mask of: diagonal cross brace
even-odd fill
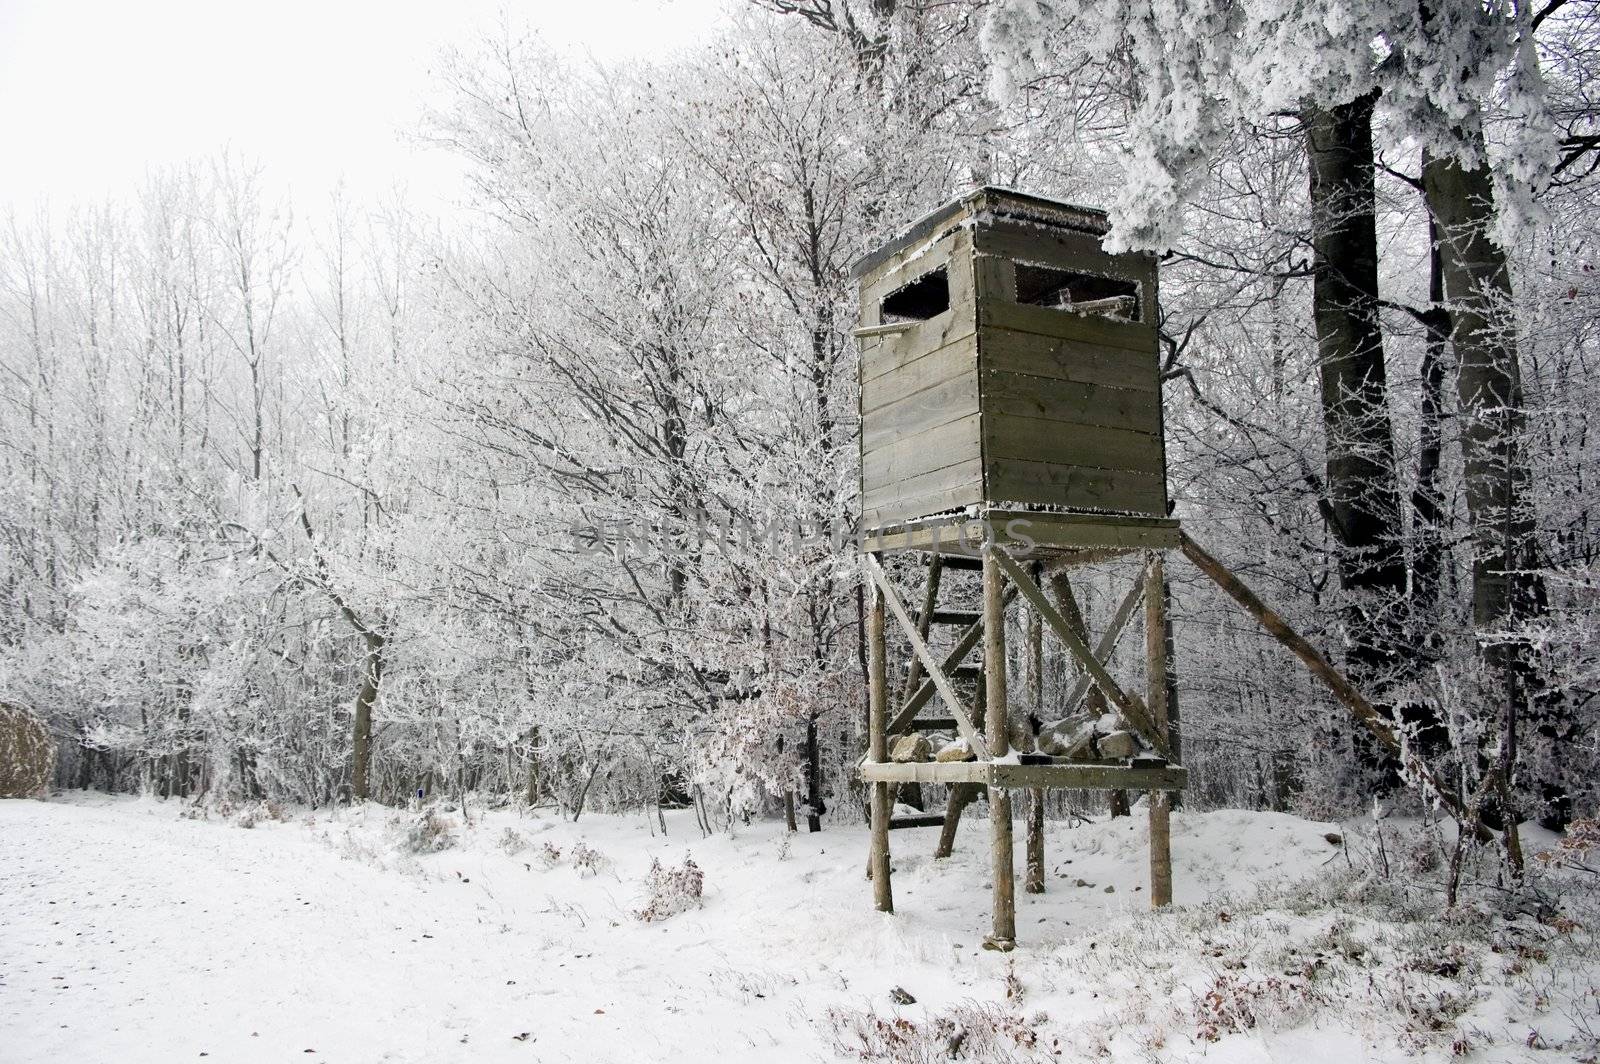
[[[977,760],[987,760],[990,756],[987,744],[972,722],[970,714],[947,675],[943,666],[918,632],[916,626],[876,557],[870,554],[864,556],[864,564],[869,575],[882,591],[885,603],[898,622],[931,681],[950,708],[959,729]]]
[[[903,731],[914,722],[917,714],[937,692],[932,680],[924,680],[914,693],[904,702],[886,731],[892,735]],[[964,629],[952,649],[942,662],[946,674],[960,664],[975,647],[982,635],[983,625],[981,620]],[[1007,586],[1004,601],[1008,606],[1017,593],[1015,587]]]
[[[1085,643],[1047,599],[1044,593],[1024,570],[1002,550],[990,545],[987,550],[1008,578],[1054,631],[1100,689],[1121,712],[1125,720],[1161,755],[1170,759],[1170,749],[1165,738],[1154,725],[1145,706],[1136,696],[1123,691],[1101,664]]]
[[[1142,598],[1144,586],[1144,575],[1142,571],[1119,606],[1108,627],[1096,644],[1093,654],[1104,668],[1117,646],[1124,631]],[[1086,672],[1081,672],[1063,704],[1068,711],[1063,716],[1071,716],[1077,712],[1079,706],[1094,683],[1093,678]]]

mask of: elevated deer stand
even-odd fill
[[[980,189],[933,213],[857,266],[861,298],[862,518],[871,601],[868,623],[870,694],[869,751],[860,776],[872,785],[872,875],[878,909],[892,911],[888,830],[942,822],[941,853],[948,852],[962,808],[985,790],[990,808],[994,903],[991,948],[1011,949],[1015,940],[1011,789],[1088,788],[1151,792],[1152,902],[1166,905],[1171,895],[1166,796],[1187,782],[1167,737],[1163,551],[1180,546],[1177,522],[1169,518],[1155,327],[1156,263],[1146,254],[1110,255],[1099,247],[1107,226],[1103,213],[1004,190]],[[1114,757],[1093,733],[1052,753],[1014,749],[1004,643],[1006,605],[1018,597],[1067,649],[1082,671],[1063,715],[1095,689],[1121,720]],[[1068,570],[1142,552],[1144,571],[1093,648],[1072,594]],[[1128,690],[1107,671],[1111,653],[1142,600],[1145,614],[1145,697]],[[892,759],[890,739],[949,730],[960,735],[971,760]],[[892,798],[900,785],[948,784],[951,796],[944,815],[892,818]],[[928,572],[921,610],[913,617],[885,570],[886,555],[913,552]],[[981,571],[981,609],[939,608],[946,571]],[[901,694],[890,706],[885,613],[892,615],[911,654]],[[953,644],[937,651],[929,639],[934,629],[955,629]],[[1053,577],[1055,605],[1038,582],[1042,573]],[[981,642],[981,668],[963,664]],[[944,715],[928,715],[936,694]]]
[[[860,776],[872,785],[871,873],[878,909],[892,911],[888,830],[943,823],[937,856],[948,855],[962,809],[982,792],[989,798],[994,868],[994,924],[987,946],[1010,950],[1015,939],[1011,788],[1031,789],[1030,847],[1042,865],[1042,791],[1050,787],[1150,791],[1151,899],[1159,907],[1172,899],[1167,796],[1187,783],[1167,721],[1168,672],[1163,552],[1176,548],[1308,668],[1401,765],[1406,777],[1462,823],[1485,832],[1473,809],[1399,741],[1391,718],[1365,698],[1318,650],[1169,518],[1155,325],[1157,274],[1152,256],[1103,252],[1106,218],[1100,211],[986,187],[953,201],[856,265],[860,289],[863,559],[869,585],[869,748]],[[1114,712],[1118,732],[1077,734],[1040,733],[1035,752],[1013,747],[1035,741],[1009,712],[1004,639],[1006,607],[1016,597],[1063,643],[1082,671],[1062,707],[1068,723],[1091,690]],[[1143,552],[1144,569],[1094,648],[1071,589],[1069,570]],[[1122,686],[1109,672],[1112,652],[1142,600],[1145,614],[1144,699]],[[909,552],[927,566],[922,608],[914,618],[896,592],[883,559]],[[924,783],[946,784],[951,794],[944,814],[892,817],[894,792]],[[981,571],[981,608],[939,608],[945,572]],[[911,653],[902,689],[890,703],[885,613],[892,615]],[[943,730],[962,736],[930,762],[927,742],[889,743]],[[936,650],[932,632],[955,627],[954,643]],[[926,716],[936,694],[949,716]],[[963,665],[981,641],[981,667]],[[1049,574],[1055,605],[1039,584]]]

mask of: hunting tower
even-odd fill
[[[1028,890],[1043,891],[1043,789],[1078,788],[1151,792],[1152,900],[1162,905],[1171,898],[1166,795],[1187,782],[1168,725],[1169,682],[1162,551],[1179,545],[1178,523],[1169,517],[1156,326],[1157,270],[1153,255],[1104,251],[1105,213],[1003,189],[981,188],[935,211],[860,261],[861,521],[871,604],[868,616],[870,747],[860,774],[872,787],[872,873],[878,908],[892,912],[888,830],[941,826],[937,857],[950,853],[963,807],[985,795],[989,801],[994,863],[994,948],[1011,949],[1016,933],[1009,787],[1030,793]],[[1143,553],[1132,585],[1098,639],[1089,633],[1067,570]],[[1029,692],[1016,708],[1007,701],[1006,610],[1018,598],[1025,604]],[[1048,625],[1077,664],[1078,678],[1060,705],[1043,707],[1040,641]],[[1137,612],[1144,614],[1143,697],[1111,675],[1118,639]],[[918,569],[886,565],[887,555],[908,553],[926,565],[919,613],[908,608],[895,587]],[[897,797],[919,807],[924,784],[947,787],[944,812],[895,812]],[[960,594],[963,573],[981,579],[981,604],[941,604],[941,594]],[[892,692],[885,615],[894,615],[902,660]],[[981,642],[981,664],[964,664]]]
[[[1109,254],[1100,247],[1108,226],[1103,212],[985,187],[934,212],[856,265],[860,283],[862,520],[869,533],[966,507],[1004,507],[1113,518],[1089,523],[1139,529],[1168,516],[1155,316],[1157,279],[1156,258],[1146,253]],[[1110,543],[1134,545],[1125,533],[1106,535]]]
[[[1390,716],[1367,699],[1331,661],[1169,517],[1155,314],[1158,274],[1153,256],[1105,252],[1106,218],[1102,212],[1006,190],[983,187],[941,208],[859,263],[863,568],[868,578],[869,749],[859,771],[871,788],[871,871],[877,908],[893,912],[888,834],[894,828],[942,827],[934,856],[950,854],[963,808],[986,795],[990,810],[993,892],[992,949],[1011,949],[1016,938],[1010,788],[1029,795],[1026,891],[1044,891],[1044,795],[1050,787],[1112,791],[1114,809],[1128,809],[1128,792],[1148,792],[1151,903],[1168,905],[1172,889],[1168,795],[1184,787],[1164,564],[1166,550],[1176,548],[1311,671],[1372,737],[1462,820],[1468,805],[1401,742]],[[1130,587],[1093,637],[1074,586],[1082,568],[1106,563],[1133,569]],[[1077,678],[1044,698],[1042,632],[1048,627],[1077,666]],[[1016,602],[1022,637],[1023,698],[1008,699],[1007,610]],[[925,564],[920,611],[911,612],[896,587],[918,577],[907,556]],[[954,592],[981,576],[980,604],[941,603]],[[1117,653],[1122,634],[1142,611],[1144,640]],[[947,792],[942,813],[923,810],[924,784]],[[886,617],[893,615],[896,640],[887,639]]]

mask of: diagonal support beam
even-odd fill
[[[987,760],[990,756],[988,747],[979,731],[974,727],[970,714],[939,661],[918,632],[917,628],[875,555],[867,554],[864,558],[865,568],[872,579],[882,591],[885,603],[898,622],[930,679],[950,709],[961,733],[978,760]]]
[[[991,546],[989,550],[1007,577],[1053,630],[1083,667],[1092,680],[1121,712],[1124,718],[1161,756],[1170,758],[1168,743],[1151,721],[1148,711],[1137,697],[1124,691],[1103,667],[1090,649],[1049,601],[1044,593],[1025,571],[1002,550]]]
[[[925,641],[928,637],[932,619],[937,607],[938,596],[942,580],[943,560],[941,555],[934,553],[929,556],[927,581],[922,609],[917,622],[918,633]],[[903,704],[909,693],[918,687],[922,678],[920,659],[912,658],[898,693],[896,704]]]
[[[1415,753],[1402,743],[1384,716],[1325,656],[1288,624],[1284,618],[1266,605],[1248,586],[1186,534],[1180,532],[1180,549],[1187,558],[1258,622],[1269,634],[1303,662],[1309,669],[1374,737],[1401,760],[1404,771],[1464,823],[1473,822],[1474,816],[1455,791],[1449,788]]]
[[[1142,570],[1133,586],[1123,599],[1105,632],[1097,642],[1093,652],[1103,669],[1108,663],[1143,596],[1144,576]],[[1087,672],[1081,672],[1064,703],[1066,710],[1065,716],[1071,716],[1077,712],[1080,705],[1095,682]]]
[[[932,698],[937,691],[931,680],[924,680],[915,692],[904,703],[887,728],[890,735],[901,733],[913,723],[917,714]],[[946,673],[958,666],[976,646],[982,635],[983,627],[981,620],[962,630],[954,647],[942,662]],[[1008,605],[1016,595],[1015,587],[1007,585],[1004,602]]]

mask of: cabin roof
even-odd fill
[[[851,278],[858,278],[908,247],[986,214],[1023,220],[1035,224],[1103,235],[1110,231],[1106,211],[996,186],[982,186],[951,200],[920,218],[899,235],[858,259],[851,268]]]

